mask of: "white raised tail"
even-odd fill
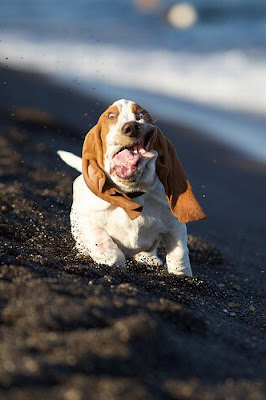
[[[73,168],[80,172],[82,172],[82,158],[73,154],[74,153],[67,152],[62,150],[58,150],[57,153],[61,158],[64,162]]]

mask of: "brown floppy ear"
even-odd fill
[[[178,158],[174,147],[170,141],[164,136],[157,126],[157,133],[153,145],[154,149],[158,152],[158,157],[156,163],[157,174],[165,189],[166,195],[168,199],[172,213],[176,216],[181,223],[187,223],[193,221],[201,220],[206,218],[206,216],[194,195],[190,184],[187,178],[183,168]]]
[[[82,169],[83,175],[85,182],[90,189],[94,194],[98,194],[95,192],[102,192],[104,185],[106,181],[106,176],[101,167],[103,167],[103,152],[100,131],[100,123],[99,123],[91,129],[86,136],[83,146],[82,155]]]

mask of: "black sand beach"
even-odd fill
[[[208,216],[208,220],[188,225],[190,253],[194,278],[172,276],[157,268],[151,269],[128,260],[127,269],[99,266],[75,253],[69,223],[73,180],[78,174],[59,160],[56,151],[61,149],[80,154],[84,136],[107,105],[95,97],[86,97],[69,88],[63,88],[39,75],[14,71],[3,67],[0,72],[1,209],[0,332],[0,399],[63,399],[70,400],[103,399],[196,399],[244,399],[263,400],[266,396],[265,290],[266,232],[265,182],[266,165],[251,161],[226,147],[189,128],[157,121],[162,130],[174,143],[194,189]]]

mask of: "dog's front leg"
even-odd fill
[[[83,215],[79,215],[72,210],[71,217],[72,233],[76,241],[77,245],[77,249],[83,254],[88,254],[96,263],[101,264],[105,264],[110,266],[117,265],[123,267],[126,265],[125,257],[123,253],[112,239],[106,232],[104,229],[98,226],[92,226],[91,222],[87,216]]]
[[[117,265],[121,267],[125,267],[126,263],[125,257],[123,253],[112,239],[103,229],[98,228],[91,231],[88,240],[89,252],[91,257],[96,263],[101,264],[105,264],[110,266]]]
[[[165,243],[167,253],[166,260],[166,264],[168,272],[178,275],[183,275],[192,276],[191,266],[190,265],[189,254],[187,244],[187,232],[186,225],[182,224],[177,221],[170,231],[165,234],[163,238]]]

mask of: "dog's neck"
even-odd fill
[[[137,197],[141,196],[147,192],[141,191],[134,191],[136,192],[132,191],[134,192],[125,192],[125,193],[128,197],[132,199]]]

